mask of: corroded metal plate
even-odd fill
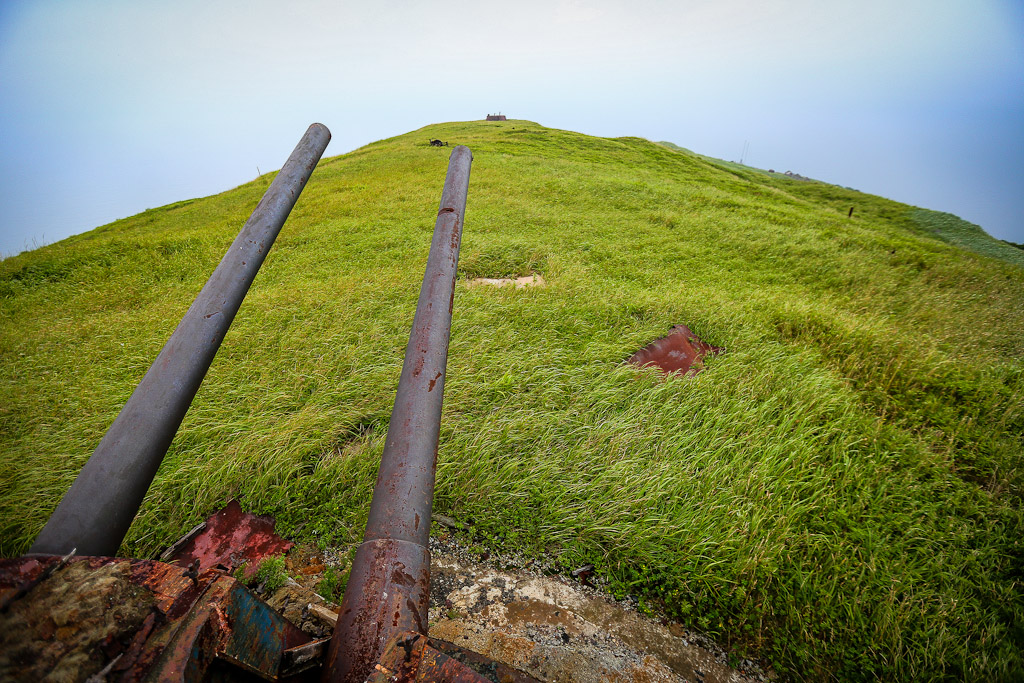
[[[654,365],[667,374],[695,375],[704,368],[703,358],[708,355],[716,355],[725,349],[710,345],[699,338],[685,325],[680,324],[672,327],[669,334],[652,342],[635,353],[626,362],[641,367]]]

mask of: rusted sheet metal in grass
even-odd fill
[[[284,554],[293,547],[293,543],[282,538],[274,532],[275,521],[273,517],[253,515],[242,510],[237,500],[232,500],[164,553],[161,560],[184,567],[194,567],[201,572],[219,565],[231,572],[245,563],[248,567],[250,577],[263,559]]]
[[[457,146],[451,154],[426,269],[402,369],[363,542],[356,554],[322,681],[365,681],[393,635],[405,631],[426,634],[429,591],[429,534],[444,386],[457,268],[472,156],[468,147]]]
[[[699,338],[685,325],[680,324],[672,327],[669,334],[649,344],[632,355],[626,362],[641,367],[653,365],[659,368],[666,374],[677,374],[693,376],[704,368],[703,358],[708,355],[716,355],[725,349],[710,345]]]
[[[182,420],[263,261],[327,145],[331,135],[325,126],[313,123],[306,132],[193,303],[32,545],[32,553],[63,555],[76,548],[79,555],[115,555]]]

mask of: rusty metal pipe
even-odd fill
[[[393,635],[406,631],[427,634],[430,563],[428,543],[455,280],[472,156],[467,146],[456,146],[451,155],[430,251],[393,408],[363,543],[358,547],[323,673],[322,681],[365,681]]]
[[[79,555],[115,555],[134,518],[164,456],[260,266],[330,140],[330,131],[320,123],[310,126],[209,279],[32,545],[30,553],[65,554],[76,548]]]

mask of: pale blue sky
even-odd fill
[[[309,123],[320,120],[334,133],[327,155],[344,153],[372,141],[442,121],[478,119],[495,110],[546,125],[605,136],[632,135],[673,142],[704,154],[737,161],[748,140],[747,164],[794,172],[964,217],[998,237],[1024,243],[1024,8],[1006,0],[763,0],[478,2],[266,2],[4,1],[0,11],[0,253],[10,254],[177,200],[221,192],[280,166]]]

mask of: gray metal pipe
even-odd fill
[[[472,155],[466,146],[457,146],[451,154],[428,261],[396,395],[363,542],[357,550],[321,680],[326,681],[364,681],[378,661],[388,640],[395,634],[412,631],[427,635],[430,559],[428,545],[443,396],[456,275]]]
[[[170,338],[32,545],[30,553],[63,555],[74,549],[81,555],[115,555],[134,518],[168,448],[252,282],[285,221],[330,140],[330,131],[320,123],[310,126]]]

